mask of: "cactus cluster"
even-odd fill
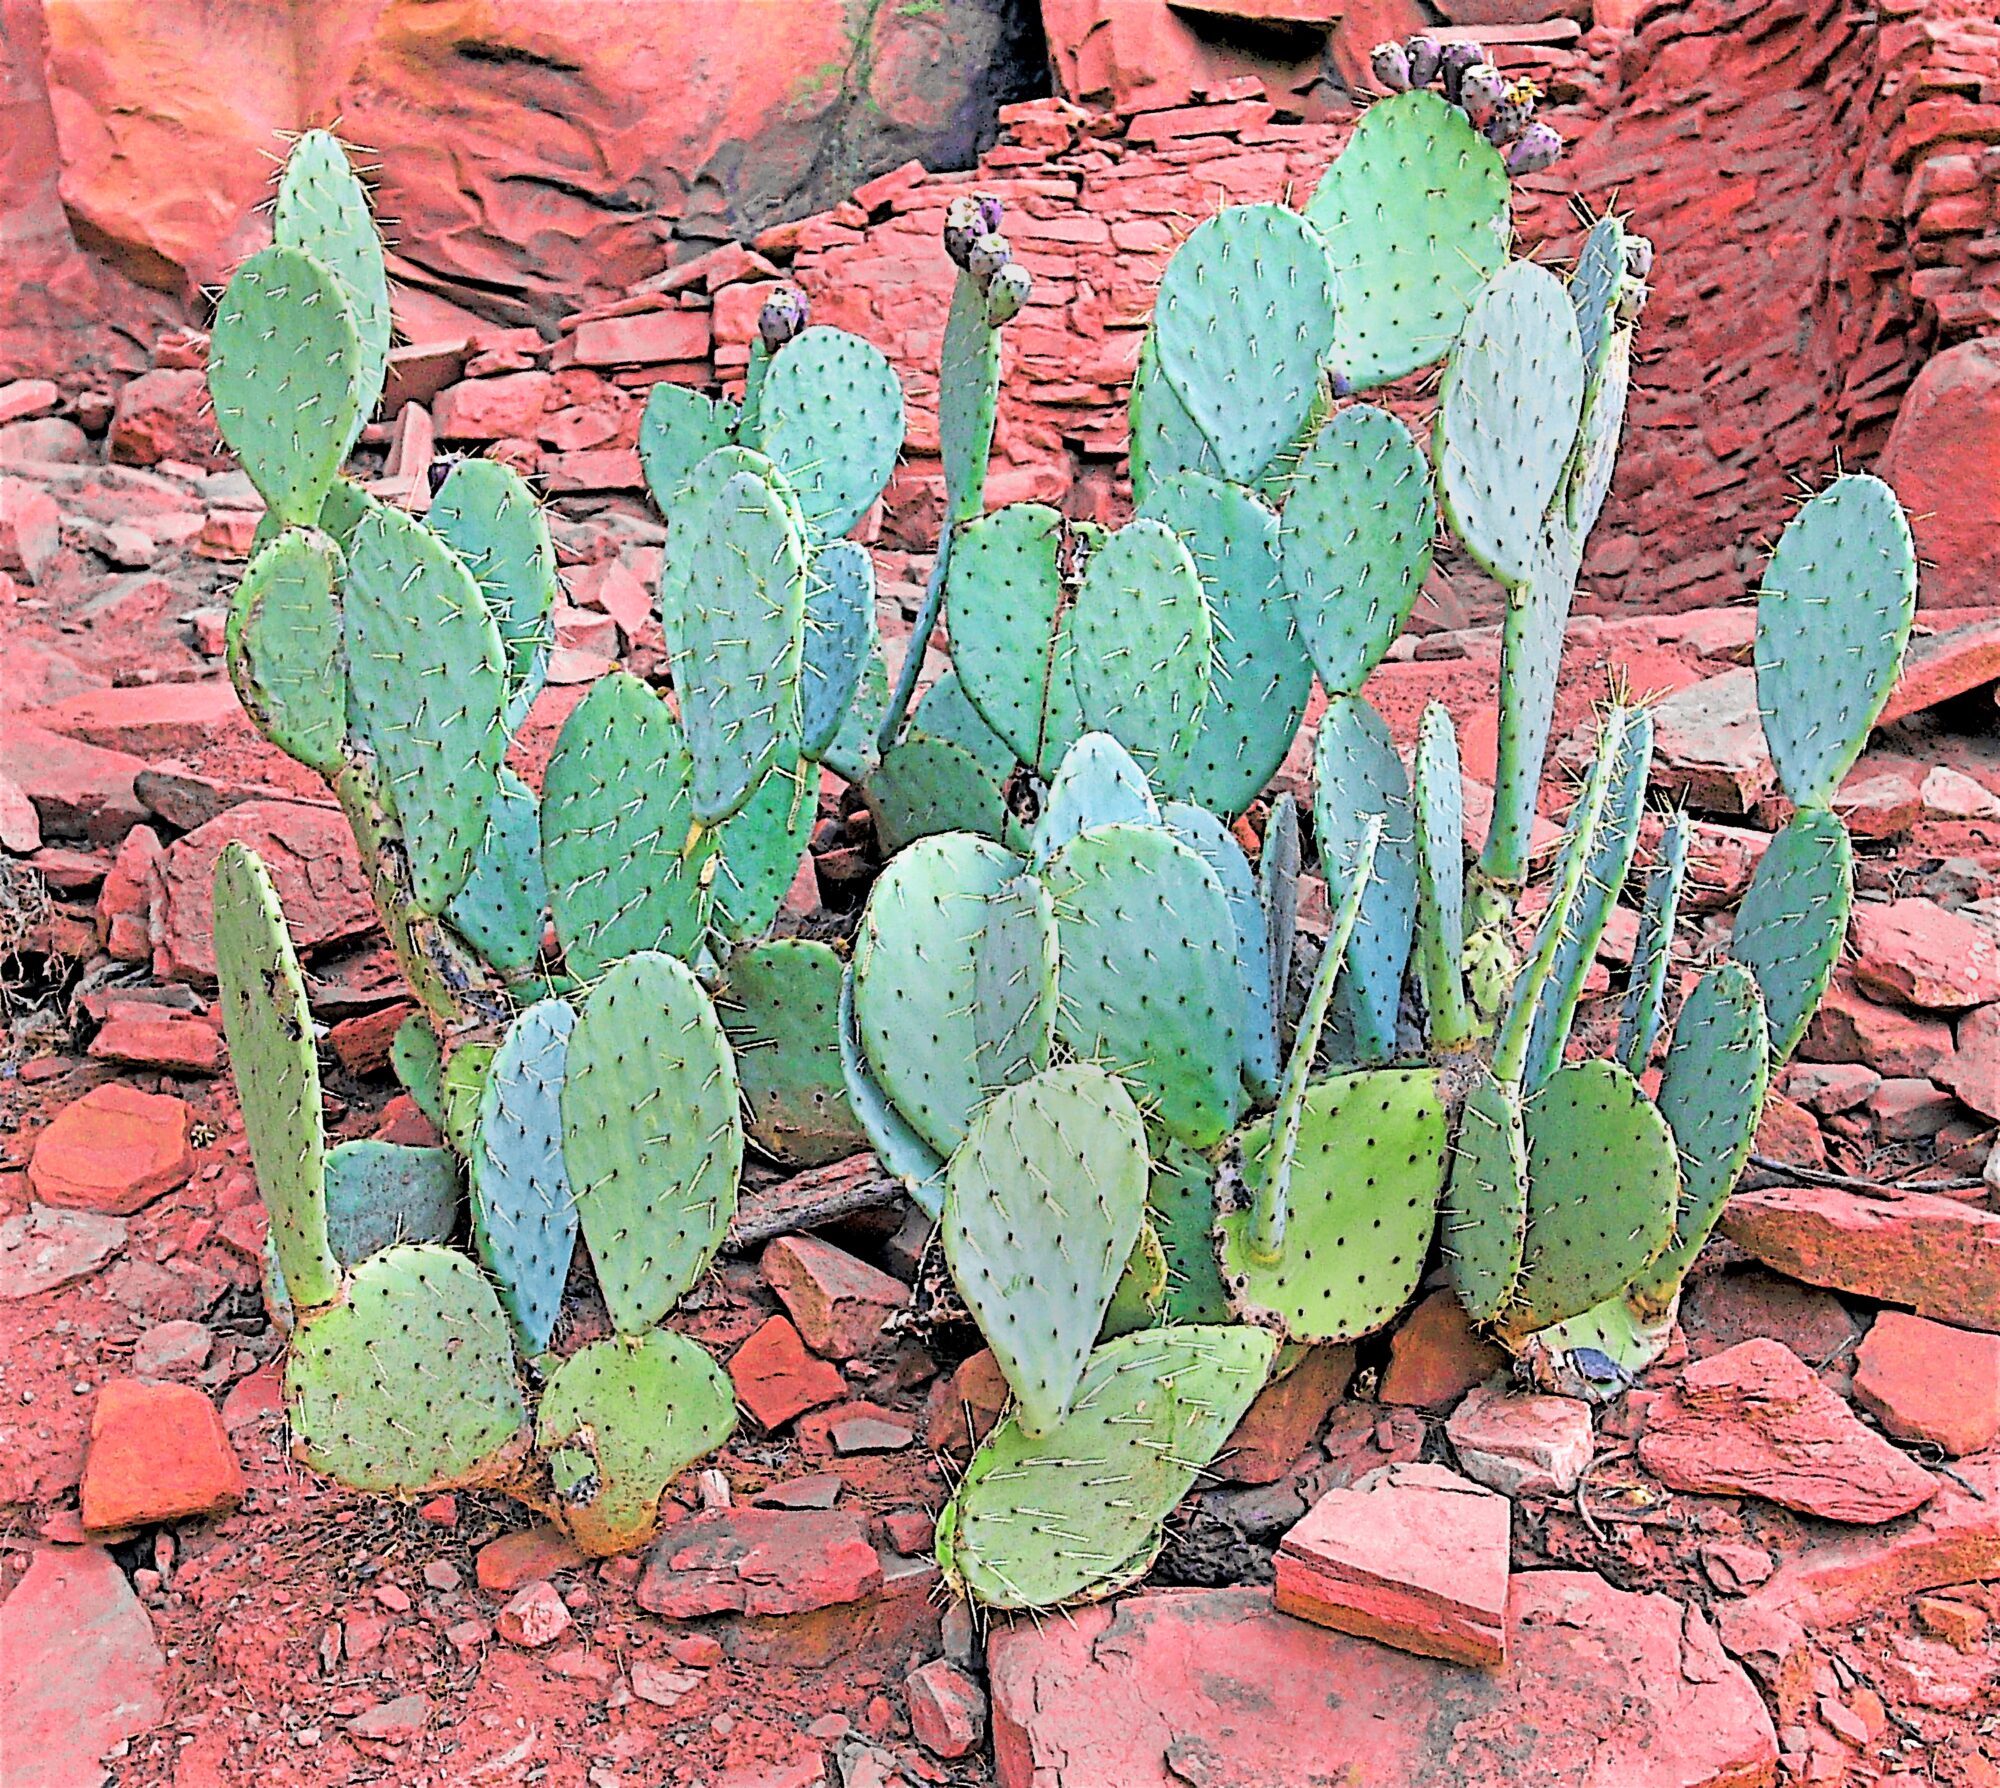
[[[1663,1345],[1681,1285],[1747,1155],[1766,1087],[1822,997],[1845,925],[1852,857],[1830,800],[1884,705],[1910,626],[1916,572],[1907,525],[1886,486],[1845,476],[1804,506],[1773,554],[1759,602],[1757,680],[1790,821],[1761,863],[1726,956],[1680,987],[1669,964],[1689,827],[1670,815],[1653,856],[1615,1050],[1572,1060],[1586,971],[1641,853],[1653,725],[1642,705],[1608,705],[1545,877],[1531,856],[1565,623],[1615,457],[1652,251],[1613,216],[1595,222],[1568,277],[1511,256],[1508,175],[1540,164],[1529,95],[1503,89],[1473,46],[1418,38],[1377,54],[1385,87],[1305,206],[1233,205],[1192,230],[1167,267],[1131,393],[1133,519],[1114,531],[1037,504],[985,505],[1005,325],[1032,296],[988,196],[953,201],[943,243],[958,271],[940,357],[944,529],[902,664],[884,657],[868,552],[846,537],[880,494],[903,443],[901,391],[882,356],[781,288],[764,309],[740,405],[661,383],[645,406],[640,455],[668,528],[658,590],[673,696],[614,671],[572,710],[537,793],[506,762],[544,673],[557,576],[546,522],[516,475],[484,460],[455,467],[424,520],[381,506],[338,474],[380,380],[379,249],[337,144],[302,139],[281,188],[278,245],[240,268],[217,313],[212,375],[220,423],[271,508],[232,618],[229,665],[247,709],[272,739],[329,778],[354,827],[389,935],[422,1011],[396,1040],[397,1070],[447,1138],[437,1151],[326,1142],[304,989],[262,868],[233,846],[216,870],[224,1010],[292,1337],[288,1391],[301,1457],[357,1485],[494,1484],[548,1511],[593,1551],[645,1538],[665,1482],[730,1431],[731,1400],[712,1360],[666,1325],[723,1240],[747,1142],[781,1162],[822,1162],[866,1144],[938,1224],[941,1256],[1013,1393],[937,1526],[948,1580],[990,1606],[1038,1607],[1109,1592],[1147,1569],[1172,1511],[1274,1369],[1392,1322],[1440,1255],[1465,1309],[1539,1375],[1590,1349],[1634,1370]],[[1364,692],[1429,578],[1441,524],[1505,594],[1493,816],[1475,854],[1453,721],[1433,706],[1407,763]],[[890,857],[849,944],[769,935],[812,829],[820,763],[859,787]],[[564,1287],[586,1261],[615,1334],[563,1354]],[[1267,796],[1320,686],[1310,808]],[[1310,848],[1332,908],[1323,945],[1301,936],[1299,880]],[[917,697],[928,644],[943,626],[952,666]]]
[[[1370,68],[1380,86],[1391,94],[1436,86],[1502,154],[1508,174],[1521,175],[1543,171],[1559,160],[1564,146],[1554,127],[1533,117],[1541,91],[1526,77],[1511,82],[1489,61],[1478,43],[1458,39],[1447,43],[1420,32],[1402,42],[1384,41],[1371,50]]]

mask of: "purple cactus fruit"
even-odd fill
[[[1344,363],[1337,360],[1327,363],[1326,376],[1331,395],[1339,400],[1354,395],[1355,385]]]
[[[1439,72],[1445,97],[1455,104],[1459,102],[1462,78],[1466,69],[1487,60],[1482,47],[1472,42],[1454,42],[1443,47],[1439,65]]]
[[[1510,144],[1526,130],[1533,116],[1535,103],[1532,89],[1521,83],[1508,89],[1498,100],[1492,115],[1483,128],[1486,138],[1498,148]]]
[[[984,292],[994,274],[1011,262],[1011,248],[1004,236],[989,233],[979,237],[972,244],[965,265],[967,271]]]
[[[1402,92],[1412,87],[1410,59],[1404,46],[1391,41],[1378,44],[1372,49],[1370,56],[1371,69],[1377,85],[1388,92]]]
[[[1515,177],[1540,172],[1554,165],[1563,152],[1563,141],[1554,128],[1543,121],[1528,122],[1517,138],[1505,147],[1502,158],[1507,174]]]
[[[987,232],[982,221],[979,199],[967,196],[953,199],[947,207],[942,235],[945,249],[952,261],[962,268],[966,267],[972,244]]]
[[[1425,34],[1414,34],[1405,41],[1404,47],[1409,73],[1409,85],[1413,88],[1428,87],[1437,76],[1444,48],[1438,39]]]
[[[454,453],[443,453],[433,459],[427,469],[427,480],[430,496],[435,500],[452,470],[467,456]]]
[[[973,203],[976,208],[980,235],[992,235],[1001,233],[1004,214],[1003,202],[996,196],[989,193],[973,194]]]
[[[1643,279],[1628,277],[1620,283],[1616,298],[1616,313],[1620,323],[1635,323],[1645,308],[1650,295],[1650,288]]]
[[[1032,288],[1032,278],[1027,269],[1017,263],[1010,262],[994,271],[986,288],[986,316],[989,324],[997,328],[1012,319],[1026,303]]]
[[[809,299],[801,288],[788,282],[777,287],[766,301],[759,315],[758,331],[767,352],[774,354],[807,327],[810,313]]]
[[[1651,274],[1654,258],[1654,246],[1651,239],[1642,235],[1628,234],[1623,237],[1624,258],[1627,271],[1631,276],[1643,280]]]
[[[1506,77],[1490,63],[1476,63],[1467,68],[1461,77],[1459,103],[1475,127],[1483,127],[1490,119],[1507,89]]]

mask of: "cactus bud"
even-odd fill
[[[1428,87],[1438,73],[1443,53],[1443,46],[1436,38],[1423,34],[1415,34],[1408,38],[1403,46],[1408,66],[1408,81],[1411,88]]]
[[[1654,246],[1651,239],[1642,235],[1628,234],[1622,239],[1627,273],[1640,281],[1648,278],[1652,269],[1654,257]]]
[[[988,193],[973,194],[972,202],[976,209],[979,235],[1000,234],[1004,213],[1002,201],[995,195]]]
[[[1412,87],[1410,58],[1404,46],[1388,40],[1373,47],[1370,57],[1371,69],[1378,86],[1389,92],[1402,92]]]
[[[1500,97],[1482,131],[1497,148],[1509,144],[1524,133],[1533,117],[1538,91],[1531,82],[1521,81],[1510,86]]]
[[[947,255],[961,268],[966,267],[972,244],[987,232],[984,226],[980,202],[976,197],[967,196],[952,200],[947,208],[943,230],[943,240]]]
[[[1026,303],[1032,288],[1032,278],[1026,268],[1011,262],[994,271],[986,290],[986,315],[988,323],[997,327],[1012,319]]]
[[[1467,68],[1486,61],[1483,48],[1475,43],[1455,42],[1443,47],[1438,66],[1445,97],[1455,104],[1459,102],[1462,78]]]
[[[767,352],[774,354],[807,327],[810,311],[809,299],[801,288],[788,282],[777,287],[766,301],[759,315],[758,332]]]
[[[976,239],[971,246],[965,265],[967,271],[984,291],[996,273],[1011,262],[1011,249],[1005,237],[997,234],[985,234]]]
[[[453,469],[466,456],[454,453],[445,453],[434,458],[428,467],[426,473],[429,495],[435,500]]]
[[[1507,88],[1505,77],[1491,63],[1471,64],[1461,77],[1459,102],[1470,120],[1477,127],[1483,127],[1491,118]]]
[[[1327,363],[1326,376],[1331,395],[1339,400],[1354,395],[1355,386],[1345,364],[1337,359]]]
[[[1507,144],[1503,152],[1503,163],[1508,174],[1516,177],[1542,171],[1554,165],[1562,154],[1564,145],[1558,133],[1546,123],[1537,121],[1527,124],[1517,139]]]
[[[1647,303],[1650,295],[1650,289],[1646,282],[1640,279],[1629,277],[1620,283],[1616,299],[1616,315],[1621,323],[1636,323]]]

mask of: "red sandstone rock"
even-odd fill
[[[1814,1063],[1796,1062],[1784,1073],[1783,1088],[1786,1097],[1819,1116],[1837,1115],[1863,1105],[1882,1081],[1882,1075],[1862,1063]]]
[[[1878,724],[1883,725],[2000,680],[2000,620],[1986,620],[1913,641],[1906,655],[1903,672]],[[1988,587],[1973,598],[1973,607],[1990,607],[1994,596]],[[1928,588],[1931,573],[1925,572],[1925,583]]]
[[[146,467],[168,459],[213,469],[234,464],[215,429],[204,372],[197,369],[154,369],[126,383],[118,390],[108,446],[112,461]]]
[[[1827,1163],[1825,1143],[1818,1124],[1812,1114],[1780,1093],[1772,1092],[1767,1095],[1754,1140],[1754,1153],[1793,1165],[1823,1169]]]
[[[24,479],[0,476],[0,573],[18,574],[32,584],[40,581],[44,569],[60,548],[61,515],[53,499],[39,486]]]
[[[1872,1524],[1906,1514],[1934,1495],[1939,1481],[1863,1426],[1803,1362],[1779,1342],[1759,1338],[1687,1366],[1676,1385],[1649,1404],[1637,1455],[1644,1468],[1672,1488],[1696,1493],[1752,1495],[1827,1520]]]
[[[1927,1079],[1916,1077],[1897,1077],[1883,1080],[1867,1101],[1866,1112],[1878,1135],[1889,1141],[1925,1140],[1938,1134],[1953,1120],[1958,1108],[1953,1096]]]
[[[767,1245],[760,1260],[761,1275],[785,1305],[806,1345],[825,1358],[840,1360],[864,1357],[880,1344],[884,1322],[909,1303],[909,1288],[880,1270],[813,1236],[784,1236]]]
[[[803,1511],[733,1508],[709,1511],[668,1530],[654,1546],[635,1594],[641,1608],[674,1620],[728,1612],[785,1616],[858,1601],[882,1588],[883,1572],[861,1516],[844,1510]]]
[[[1929,359],[1905,394],[1878,468],[1910,512],[1919,550],[1928,563],[1921,588],[1924,601],[1941,607],[1986,602],[2000,585],[2000,498],[1988,481],[1966,480],[1965,467],[2000,463],[2000,343],[1990,339],[1963,342]]]
[[[525,1585],[583,1565],[585,1557],[567,1537],[551,1526],[537,1526],[501,1536],[481,1547],[474,1562],[478,1586],[492,1594],[510,1595]]]
[[[1574,1490],[1593,1453],[1593,1435],[1589,1405],[1575,1399],[1513,1392],[1483,1385],[1464,1396],[1445,1428],[1461,1469],[1471,1478],[1510,1497],[1567,1495]]]
[[[205,1394],[192,1386],[113,1378],[101,1386],[93,1415],[81,1489],[82,1521],[88,1531],[109,1532],[232,1510],[243,1499],[244,1477],[216,1409]]]
[[[91,690],[32,711],[26,718],[32,723],[97,746],[145,757],[191,754],[213,741],[219,731],[232,731],[248,739],[249,727],[233,688],[225,679]]]
[[[550,373],[527,371],[493,378],[470,380],[445,388],[436,397],[433,407],[434,428],[439,439],[487,441],[515,437],[532,439],[538,428],[553,381]]]
[[[575,362],[582,366],[617,366],[706,359],[710,346],[710,321],[707,312],[695,310],[661,309],[648,312],[581,323],[573,335]]]
[[[1655,709],[1656,739],[1652,786],[1700,810],[1728,815],[1746,814],[1775,787],[1775,776],[1758,713],[1754,671],[1746,668],[1728,671],[1666,697]]]
[[[28,1169],[29,1185],[42,1203],[124,1217],[184,1183],[193,1171],[194,1159],[189,1143],[191,1116],[188,1106],[176,1097],[147,1094],[120,1082],[106,1082],[65,1108],[39,1136]]]
[[[1525,1782],[1625,1788],[1766,1788],[1774,1781],[1778,1749],[1769,1717],[1751,1682],[1725,1656],[1702,1616],[1664,1596],[1621,1593],[1593,1574],[1550,1571],[1516,1577],[1508,1613],[1509,1670],[1492,1673],[1419,1657],[1296,1621],[1274,1610],[1263,1590],[1155,1591],[1073,1611],[1066,1620],[996,1626],[988,1646],[998,1788],[1182,1788],[1194,1781],[1226,1788],[1308,1788],[1349,1775],[1376,1788],[1517,1788]]]
[[[1754,1337],[1778,1339],[1803,1359],[1816,1361],[1838,1356],[1853,1342],[1860,1325],[1833,1293],[1771,1272],[1755,1264],[1724,1272],[1691,1277],[1683,1292],[1680,1320],[1691,1356],[1701,1359]]]
[[[985,1736],[988,1699],[978,1683],[946,1659],[935,1659],[912,1672],[905,1682],[905,1700],[914,1737],[933,1755],[948,1759],[964,1757],[976,1750]]]
[[[148,962],[151,955],[149,919],[152,866],[163,851],[158,834],[147,826],[135,826],[121,843],[100,892],[97,907],[98,934],[108,954],[122,962]]]
[[[496,1617],[495,1626],[500,1637],[512,1644],[527,1649],[540,1649],[553,1643],[573,1626],[572,1617],[559,1592],[546,1579],[525,1582]]]
[[[92,1039],[87,1054],[93,1059],[187,1075],[209,1076],[221,1072],[225,1060],[222,1036],[214,1024],[194,1014],[159,1009],[142,1010],[134,1006],[107,1020]]]
[[[1260,1391],[1209,1469],[1218,1481],[1248,1484],[1277,1482],[1315,1440],[1334,1405],[1342,1398],[1354,1373],[1353,1347],[1336,1343],[1309,1348],[1289,1372]]]
[[[12,715],[0,714],[0,765],[34,807],[44,836],[65,839],[83,838],[113,846],[150,815],[136,794],[135,777],[145,768],[143,760],[122,752],[103,750],[34,725]]]
[[[1435,1464],[1392,1465],[1327,1494],[1282,1539],[1276,1558],[1275,1599],[1280,1610],[1341,1632],[1354,1634],[1418,1654],[1480,1665],[1504,1664],[1511,1514],[1508,1500]]]
[[[774,1430],[804,1412],[845,1397],[846,1385],[835,1366],[808,1353],[793,1323],[781,1316],[772,1316],[746,1339],[727,1364],[737,1400],[766,1431]]]
[[[957,1456],[968,1454],[996,1425],[1011,1393],[991,1350],[983,1349],[964,1360],[951,1374],[933,1383],[926,1405],[925,1443],[932,1451]]]
[[[1974,922],[1929,900],[1910,898],[1888,902],[1857,902],[1850,927],[1855,982],[1867,994],[1932,1010],[1958,1010],[2000,1000],[2000,946]]]
[[[1961,1329],[1892,1311],[1880,1313],[1858,1351],[1854,1385],[1855,1399],[1878,1418],[1886,1432],[1904,1441],[1933,1443],[1954,1457],[1980,1451],[2000,1437],[2000,1336]]]
[[[1468,1391],[1507,1367],[1504,1352],[1477,1332],[1454,1294],[1442,1289],[1427,1295],[1409,1314],[1391,1339],[1389,1361],[1383,1372],[1378,1396],[1383,1403],[1424,1408],[1441,1414]]]
[[[60,1210],[35,1203],[27,1212],[0,1220],[0,1302],[29,1297],[67,1285],[96,1270],[124,1245],[128,1227],[122,1220],[86,1211]]]
[[[1884,1076],[1919,1076],[1945,1081],[1954,1046],[1951,1025],[1943,1019],[1883,1005],[1867,998],[1848,975],[1837,972],[1798,1052],[1808,1062],[1864,1063]]]
[[[1956,1028],[1956,1051],[1940,1066],[1937,1076],[1962,1102],[1986,1118],[2000,1118],[2000,1004],[1990,1004],[1964,1014]]]

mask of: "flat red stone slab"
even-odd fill
[[[179,1098],[145,1093],[121,1082],[107,1082],[65,1108],[40,1135],[29,1164],[29,1181],[37,1199],[46,1204],[124,1217],[185,1182],[192,1173],[194,1160],[189,1140],[191,1118],[188,1106]]]
[[[1276,1606],[1292,1615],[1413,1653],[1478,1665],[1504,1663],[1511,1513],[1510,1501],[1438,1465],[1405,1463],[1386,1467],[1324,1497],[1282,1540],[1276,1558]]]
[[[1875,1415],[1888,1433],[1904,1441],[1934,1443],[1953,1457],[1981,1451],[2000,1437],[2000,1336],[1967,1330],[1894,1311],[1880,1312],[1858,1351],[1854,1387],[1856,1401]]]
[[[243,1475],[216,1408],[204,1393],[191,1386],[116,1379],[102,1385],[95,1408],[81,1486],[82,1520],[87,1531],[110,1532],[235,1509],[244,1494]]]

